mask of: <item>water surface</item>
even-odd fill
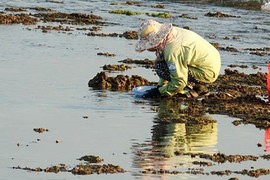
[[[258,129],[251,125],[234,126],[231,122],[236,119],[221,115],[210,115],[218,122],[202,127],[171,123],[165,124],[155,118],[171,112],[165,109],[177,108],[177,104],[162,100],[158,106],[165,110],[158,113],[153,110],[157,105],[153,106],[150,100],[143,103],[135,103],[138,99],[133,96],[131,92],[123,92],[101,91],[89,89],[87,84],[101,69],[104,64],[116,64],[120,60],[128,58],[137,59],[154,58],[153,54],[147,52],[143,53],[138,53],[134,51],[135,40],[108,37],[104,38],[86,36],[85,32],[75,31],[69,34],[55,32],[43,33],[34,26],[14,25],[0,25],[0,80],[1,84],[0,93],[0,117],[1,121],[0,132],[0,172],[2,180],[25,179],[136,179],[228,179],[236,176],[242,179],[254,179],[246,176],[234,175],[228,177],[193,175],[186,174],[178,175],[147,175],[139,173],[146,168],[154,167],[181,171],[185,171],[189,168],[201,168],[192,164],[189,156],[175,156],[173,151],[192,152],[237,154],[258,156],[269,152],[269,131]],[[256,48],[269,47],[270,33],[269,12],[240,9],[204,4],[176,3],[162,0],[167,10],[176,17],[171,19],[155,19],[162,22],[170,22],[180,26],[188,26],[211,42],[218,42],[222,47],[233,46],[241,51],[237,53],[220,51],[222,58],[222,72],[230,64],[244,64],[250,67],[242,70],[249,73],[261,71],[266,72],[269,56],[260,56],[252,55],[244,48]],[[120,33],[130,30],[135,30],[143,19],[150,18],[144,15],[130,16],[109,14],[108,11],[114,9],[125,9],[143,12],[160,12],[164,10],[150,7],[162,1],[140,1],[146,6],[139,7],[122,5],[112,6],[110,1],[65,0],[64,3],[54,3],[46,1],[21,0],[11,1],[0,1],[1,11],[10,6],[29,7],[46,7],[69,13],[73,12],[92,13],[102,16],[106,22],[116,22],[116,25],[102,27],[102,32],[109,33],[115,32]],[[129,172],[122,174],[79,176],[75,176],[70,173],[37,173],[11,169],[12,166],[31,167],[46,167],[63,163],[73,166],[79,163],[78,158],[82,156],[91,154],[101,156],[105,163],[118,164]],[[268,168],[269,161],[260,160],[236,164],[227,163],[206,168],[206,172],[229,169],[236,170],[255,168]],[[124,73],[128,75],[138,74],[152,81],[159,80],[150,69],[134,68]],[[203,15],[207,13],[216,11],[241,16],[241,18],[210,18]],[[177,18],[177,16],[185,13],[198,18],[197,20]],[[43,127],[50,130],[40,135],[32,130],[37,127]],[[110,52],[117,55],[114,57],[96,56],[98,52]],[[140,151],[144,153],[145,157],[137,156]],[[269,179],[269,176],[261,176],[260,179]],[[123,73],[111,73],[111,77]],[[259,69],[250,68],[255,64]],[[262,147],[257,147],[258,143],[262,143]]]

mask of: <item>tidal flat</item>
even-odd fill
[[[1,92],[0,103],[1,109],[0,172],[2,180],[25,179],[146,179],[269,179],[270,129],[270,109],[266,84],[267,66],[270,62],[270,30],[269,12],[255,9],[216,5],[209,3],[201,3],[165,1],[94,1],[82,0],[78,1],[66,0],[60,2],[50,1],[4,1],[0,1],[0,35],[1,43],[0,69]],[[134,96],[132,88],[139,85],[154,84],[159,80],[152,68],[154,54],[149,52],[138,53],[133,49],[137,39],[136,30],[142,21],[150,18],[194,31],[203,36],[219,50],[222,58],[222,68],[218,80],[207,87],[211,91],[207,96],[196,99],[177,97],[145,100]]]

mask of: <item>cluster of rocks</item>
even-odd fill
[[[114,71],[124,71],[130,69],[131,69],[131,67],[124,64],[116,65],[112,65],[108,64],[110,65],[105,65],[103,66],[103,70]]]
[[[270,173],[270,168],[265,168],[255,169],[252,166],[250,170],[246,169],[240,170],[233,171],[235,170],[225,170],[217,171],[205,172],[205,168],[190,168],[189,167],[187,171],[175,171],[177,170],[172,171],[163,169],[154,169],[154,168],[142,170],[141,173],[146,174],[191,174],[198,175],[196,174],[207,175],[229,176],[233,174],[237,174],[246,175],[252,177],[257,177],[257,178],[264,175],[269,175]],[[256,161],[260,158],[264,159],[269,157],[265,157],[266,155],[259,156],[245,155],[226,155],[222,153],[213,154],[213,155],[201,153],[183,153],[176,151],[175,154],[179,156],[182,155],[186,156],[190,156],[193,158],[197,157],[215,162],[216,163],[223,163],[227,162],[234,163],[240,163],[244,161]],[[211,166],[215,165],[211,162],[201,161],[193,161],[192,164],[200,166],[200,167],[205,166]],[[236,177],[232,179],[237,179]]]
[[[146,79],[142,77],[137,75],[133,75],[130,77],[127,75],[118,75],[115,77],[109,77],[107,72],[100,72],[92,79],[88,82],[88,86],[93,88],[94,89],[101,89],[120,90],[130,90],[136,86],[147,85],[151,84]]]
[[[175,171],[177,170],[172,171],[164,169],[158,169],[160,170],[152,169],[146,169],[143,171],[141,171],[141,173],[146,174],[176,174],[174,175],[181,174],[188,174],[199,175],[197,174],[204,175],[213,175],[224,176],[224,175],[228,176],[233,174],[237,174],[246,175],[251,177],[255,177],[257,178],[264,175],[269,175],[270,173],[270,169],[266,169],[264,168],[248,170],[246,169],[238,171],[225,170],[223,171],[218,171],[204,172],[204,170],[202,169],[189,168],[187,171]],[[230,178],[230,180],[238,180],[238,178],[234,177],[235,178]]]
[[[193,158],[198,157],[204,159],[210,160],[214,162],[221,163],[229,162],[232,163],[240,163],[244,161],[256,161],[260,158],[258,156],[248,155],[238,155],[240,154],[234,155],[227,155],[223,153],[218,153],[210,155],[211,154],[199,153],[185,153],[180,155],[188,155],[192,157]],[[176,151],[175,154],[178,155],[180,153]]]
[[[71,167],[64,164],[55,165],[50,167],[44,168],[36,167],[38,168],[22,167],[18,166],[12,168],[17,169],[29,171],[40,172],[53,173],[66,172],[70,172],[75,175],[81,175],[100,174],[104,174],[102,173],[109,174],[120,173],[124,173],[125,171],[124,169],[117,165],[109,164],[99,164],[104,160],[98,156],[89,155],[85,155],[77,160],[84,161],[84,163],[81,163],[72,168]]]
[[[99,16],[93,14],[71,13],[56,12],[50,9],[44,8],[22,8],[14,7],[12,8],[6,8],[5,11],[10,11],[17,12],[24,11],[24,13],[17,13],[13,14],[3,13],[0,14],[0,24],[17,24],[21,23],[25,25],[32,25],[36,24],[41,21],[45,23],[50,22],[54,22],[62,24],[82,25],[99,24],[103,25],[102,18]],[[48,12],[36,13],[27,13],[27,10],[46,11]]]
[[[222,18],[227,17],[240,18],[240,16],[236,16],[232,15],[219,12],[213,12],[215,13],[209,12],[205,14],[205,16],[214,17],[224,17]]]
[[[259,72],[255,74],[249,74],[241,73],[236,70],[226,69],[224,75],[220,75],[216,82],[206,85],[211,92],[201,100],[193,99],[188,99],[176,96],[169,99],[175,104],[179,104],[178,108],[174,108],[168,109],[167,116],[162,117],[165,122],[169,120],[175,122],[184,123],[205,124],[214,122],[215,120],[203,115],[207,113],[216,114],[223,114],[242,119],[238,121],[238,125],[242,123],[245,124],[253,124],[257,127],[264,128],[270,128],[270,112],[268,102],[262,98],[268,96],[266,85],[266,73]],[[107,72],[99,72],[94,78],[89,81],[88,86],[97,89],[127,90],[131,90],[134,86],[149,85],[157,84],[155,82],[150,82],[141,76],[135,75],[131,76],[119,75],[115,77],[109,77]],[[171,114],[178,114],[178,118],[174,119],[172,118]],[[188,107],[184,109],[180,108],[183,103]],[[154,109],[154,111],[159,111],[159,109]]]
[[[54,12],[52,13],[42,13],[34,14],[33,16],[38,18],[40,19],[44,22],[55,22],[63,24],[81,25],[98,24],[103,24],[105,23],[100,21],[103,19],[99,16],[92,14],[73,13]]]
[[[27,14],[14,14],[16,15],[8,14],[0,14],[0,24],[17,24],[32,25],[36,24],[40,21],[38,19],[31,16]]]

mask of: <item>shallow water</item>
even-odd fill
[[[245,179],[255,179],[235,174],[228,176],[182,174],[178,175],[147,175],[140,172],[146,168],[153,167],[174,170],[185,171],[189,168],[201,168],[193,164],[189,156],[176,156],[172,153],[177,150],[184,152],[196,152],[253,155],[257,156],[270,153],[269,131],[261,130],[249,125],[234,126],[231,122],[236,119],[220,115],[211,115],[218,122],[202,128],[194,126],[186,127],[181,124],[165,124],[155,119],[167,112],[165,108],[172,109],[179,105],[172,104],[168,101],[162,101],[159,105],[165,111],[157,114],[150,100],[143,103],[134,103],[138,99],[130,92],[97,91],[88,88],[87,84],[101,69],[104,64],[114,64],[121,60],[128,58],[137,59],[154,58],[153,54],[147,52],[142,54],[134,52],[134,45],[136,41],[122,38],[103,37],[89,37],[82,31],[74,31],[70,34],[54,32],[43,33],[34,26],[14,25],[0,25],[0,80],[1,84],[0,93],[0,137],[0,168],[1,180],[26,179],[136,179],[229,179],[229,177],[237,177]],[[270,21],[268,12],[260,11],[253,11],[208,5],[164,2],[166,9],[176,16],[186,13],[199,19],[196,20],[179,18],[167,19],[156,19],[163,22],[171,22],[180,26],[188,26],[211,42],[218,42],[223,47],[232,46],[241,51],[237,53],[220,51],[222,58],[222,72],[230,64],[245,64],[249,66],[256,65],[260,69],[240,69],[250,73],[261,71],[266,72],[269,56],[258,56],[249,54],[244,48],[256,48],[269,47],[270,33]],[[113,1],[78,1],[66,0],[62,3],[53,3],[45,1],[24,0],[8,1],[4,0],[0,2],[1,11],[10,6],[29,7],[48,7],[63,12],[93,13],[102,16],[106,22],[115,22],[120,24],[101,28],[104,33],[113,32],[122,33],[128,30],[136,30],[142,19],[150,18],[144,15],[134,16],[126,16],[109,14],[108,10],[122,8],[142,12],[158,12],[164,10],[150,8],[160,1],[142,1],[146,6],[141,7],[121,5],[113,6],[109,4]],[[91,154],[101,156],[106,164],[110,163],[119,165],[129,172],[121,174],[106,175],[75,176],[70,173],[38,173],[11,169],[15,166],[28,167],[46,167],[63,163],[73,166],[79,163],[77,159],[82,156]],[[255,162],[233,163],[227,163],[205,168],[205,172],[228,169],[237,170],[256,168],[268,168],[269,162],[265,160],[259,160]],[[141,68],[133,68],[123,74],[138,74],[152,81],[158,81],[152,70]],[[241,18],[210,18],[203,15],[207,13],[216,11],[241,16]],[[117,55],[114,57],[96,56],[98,52],[110,52]],[[48,128],[48,132],[40,134],[32,130],[38,127]],[[139,151],[145,152],[145,157],[137,156]],[[261,176],[260,179],[269,179],[269,176]],[[232,39],[235,35],[240,39]],[[114,73],[110,76],[114,76],[120,73]],[[258,142],[263,147],[257,147]],[[227,35],[230,39],[224,40]],[[208,37],[215,35],[214,39]]]

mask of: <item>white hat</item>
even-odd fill
[[[138,31],[139,42],[137,42],[135,49],[136,51],[141,52],[145,50],[153,48],[159,45],[160,41],[161,43],[162,41],[170,31],[172,27],[172,24],[162,24],[157,22],[153,20],[148,20],[144,22],[143,22],[140,27]]]

